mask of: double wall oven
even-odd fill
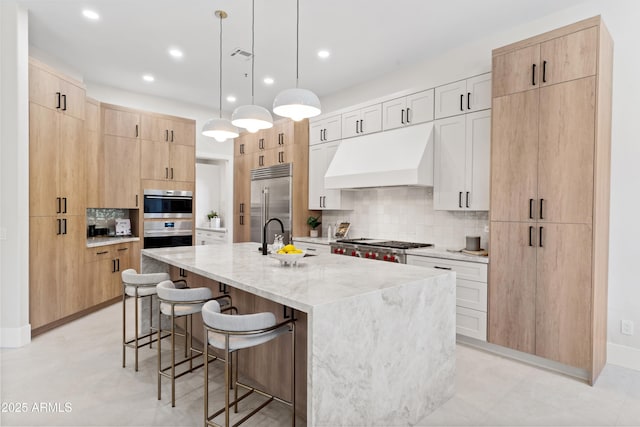
[[[190,246],[193,242],[193,193],[189,191],[167,190],[144,190],[144,248],[154,248],[178,246]]]

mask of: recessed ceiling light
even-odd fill
[[[99,14],[94,11],[88,9],[84,9],[82,12],[83,16],[91,20],[97,20],[100,18]]]
[[[180,50],[176,48],[173,48],[169,49],[169,54],[173,57],[177,59],[182,58],[183,56],[183,52]]]
[[[153,82],[155,80],[154,76],[150,75],[151,74],[149,74],[143,75],[142,79],[148,82]]]
[[[317,52],[318,57],[325,59],[323,58],[328,58],[330,56],[330,52],[327,50],[321,50]]]
[[[264,83],[268,85],[272,85],[274,83],[274,79],[270,77],[265,77],[263,81],[264,81]]]
[[[236,97],[232,95],[228,95],[230,96],[227,96],[226,100],[231,103],[237,102],[236,101]]]

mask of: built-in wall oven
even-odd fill
[[[191,246],[193,242],[193,195],[192,191],[145,189],[144,194],[144,248],[154,248],[180,246]]]
[[[149,219],[160,218],[164,219],[193,218],[193,193],[190,191],[168,190],[154,190],[144,190],[144,218]]]

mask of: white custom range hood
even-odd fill
[[[392,186],[433,186],[433,122],[422,124],[346,139],[341,142],[329,166],[324,178],[325,188],[332,189],[347,189]]]

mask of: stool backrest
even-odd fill
[[[276,319],[274,314],[270,312],[265,312],[253,314],[241,315],[231,315],[220,313],[220,306],[217,301],[213,300],[207,302],[202,308],[202,315],[204,323],[209,327],[223,331],[238,332],[259,330],[271,327],[276,324]]]
[[[164,300],[185,302],[194,301],[202,301],[211,299],[213,297],[212,292],[209,288],[205,287],[193,288],[176,288],[175,284],[170,280],[166,280],[159,283],[156,288],[158,297]]]
[[[171,279],[168,273],[145,273],[141,274],[137,273],[135,269],[128,269],[123,271],[121,275],[123,283],[130,285],[155,285],[163,281]]]

